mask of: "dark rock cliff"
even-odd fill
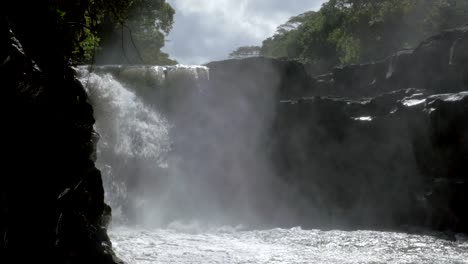
[[[272,130],[266,145],[278,175],[294,188],[298,194],[306,200],[310,207],[326,213],[320,225],[332,227],[401,229],[412,226],[424,227],[439,230],[448,230],[468,232],[468,214],[465,208],[468,201],[468,92],[468,59],[468,26],[444,32],[421,43],[416,49],[401,51],[380,62],[336,68],[330,73],[311,78],[299,63],[262,58],[253,58],[209,63],[212,89],[221,94],[234,90],[256,91],[254,101],[261,107],[262,101],[273,93],[276,104],[271,124]],[[304,212],[303,226],[313,226],[315,215]]]
[[[347,219],[344,223],[350,228],[402,228],[406,226],[420,226],[440,230],[467,231],[467,217],[463,206],[467,201],[467,170],[465,165],[468,157],[468,127],[465,121],[468,116],[468,92],[439,95],[424,95],[422,91],[409,89],[387,93],[371,99],[353,100],[342,98],[314,98],[284,102],[278,108],[278,116],[274,124],[273,155],[279,174],[288,181],[298,185],[300,192],[323,211],[328,212],[330,218]],[[415,94],[423,99],[415,99]]]
[[[390,56],[385,60],[371,64],[353,65],[336,68],[330,73],[316,77],[320,85],[315,87],[314,94],[352,97],[375,96],[385,92],[409,88],[419,88],[429,90],[433,93],[443,93],[456,92],[467,88],[468,82],[468,71],[465,67],[468,59],[466,48],[468,41],[468,26],[446,31],[438,35],[431,37],[424,41],[414,50],[404,50]]]
[[[87,96],[81,84],[75,79],[73,71],[64,64],[54,65],[54,61],[41,60],[37,63],[28,56],[28,49],[23,48],[20,37],[14,35],[14,31],[6,19],[0,17],[0,76],[2,91],[1,111],[3,115],[2,144],[3,169],[0,186],[0,263],[32,263],[36,262],[57,263],[120,263],[113,253],[106,229],[110,215],[110,209],[104,202],[104,193],[100,171],[95,167],[97,134],[93,130],[93,109],[87,100]]]

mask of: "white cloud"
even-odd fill
[[[285,22],[290,17],[312,9],[317,10],[325,0],[167,0],[175,8],[176,12],[174,28],[168,37],[168,41],[164,50],[181,63],[192,64],[203,63],[213,60],[225,59],[231,51],[240,46],[247,45],[260,45],[262,40],[274,33],[277,26]]]

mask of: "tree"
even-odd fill
[[[263,41],[261,54],[270,57],[285,57],[308,63],[322,65],[331,65],[368,62],[381,59],[401,49],[414,47],[423,39],[442,30],[462,25],[468,21],[468,1],[463,0],[328,0],[318,12],[308,12],[292,18],[284,24],[279,26],[275,35]]]
[[[106,1],[103,9],[112,11],[108,15],[102,18],[102,22],[97,29],[97,34],[102,40],[102,45],[104,49],[99,50],[97,57],[98,61],[105,63],[156,64],[175,64],[176,61],[171,60],[167,54],[160,52],[165,43],[165,38],[172,28],[173,23],[174,9],[164,0],[119,0],[117,1]]]
[[[53,0],[35,1],[18,0],[6,2],[1,11],[19,31],[24,33],[22,37],[29,39],[23,39],[24,45],[42,61],[50,60],[53,55],[59,60],[67,59],[75,63],[92,63],[94,54],[103,55],[108,52],[101,47],[112,41],[119,46],[118,52],[120,56],[115,56],[113,61],[117,63],[124,60],[114,59],[126,56],[121,55],[129,52],[138,53],[148,61],[138,63],[156,63],[160,60],[168,60],[168,56],[159,51],[165,42],[164,38],[172,28],[174,11],[170,5],[163,0]],[[125,63],[137,63],[134,59]]]
[[[287,22],[283,24],[278,27],[274,36],[270,37],[263,41],[260,53],[264,56],[273,57],[298,57],[300,48],[299,45],[298,32],[299,32],[298,28],[305,22],[315,17],[317,13],[312,11],[310,11],[290,18]]]
[[[229,57],[232,58],[238,59],[243,58],[259,56],[260,54],[261,47],[257,46],[242,46],[237,49],[229,54]]]

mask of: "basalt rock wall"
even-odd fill
[[[97,134],[93,131],[93,111],[83,87],[75,78],[75,73],[71,68],[61,65],[46,65],[46,61],[42,60],[37,63],[28,55],[28,50],[23,47],[20,37],[15,36],[14,23],[1,16],[0,21],[0,76],[2,91],[1,111],[3,116],[2,140],[3,164],[0,188],[0,263],[32,263],[36,262],[57,263],[121,263],[114,255],[106,231],[110,216],[110,207],[104,203],[104,193],[100,171],[95,167]]]
[[[416,226],[439,230],[468,231],[468,215],[464,207],[468,202],[468,92],[468,26],[443,32],[424,41],[416,49],[401,51],[380,62],[336,68],[330,73],[319,76],[309,76],[300,63],[263,58],[252,58],[209,63],[210,73],[210,85],[215,89],[226,91],[239,90],[255,91],[254,96],[260,106],[263,99],[274,94],[274,113],[271,123],[271,133],[265,144],[277,174],[295,190],[311,208],[324,214],[318,215],[305,213],[301,221],[304,226],[317,226],[315,218],[322,217],[321,225],[331,227],[391,229],[405,229]]]

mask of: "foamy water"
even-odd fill
[[[169,229],[148,230],[140,229],[116,228],[111,231],[111,238],[118,256],[130,264],[169,263],[312,263],[360,264],[369,263],[375,264],[386,263],[430,263],[457,264],[468,263],[468,243],[465,237],[459,236],[457,241],[450,241],[430,236],[414,235],[399,233],[368,231],[357,231],[353,232],[335,231],[303,230],[299,228],[287,229],[276,229],[260,231],[244,231],[232,229],[222,229],[207,231],[196,231]]]

